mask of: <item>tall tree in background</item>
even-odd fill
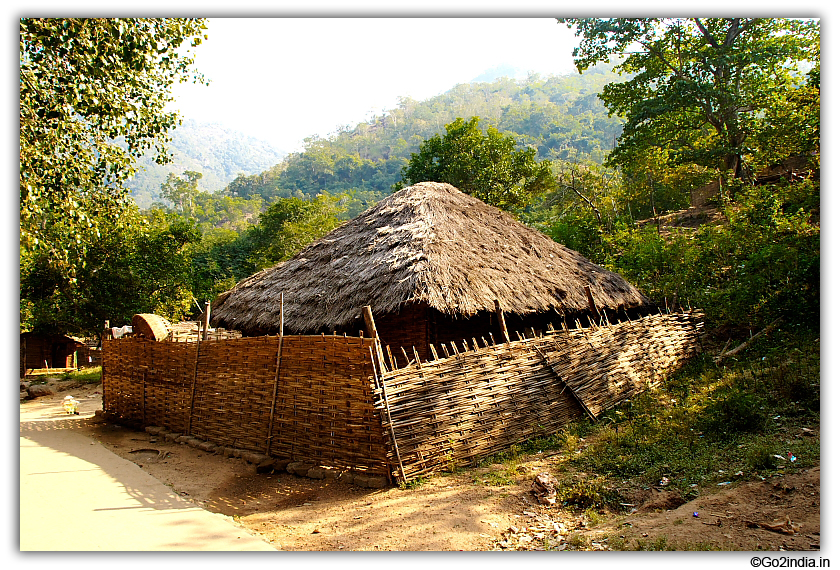
[[[22,19],[20,23],[20,190],[21,258],[22,272],[31,255],[47,260],[54,270],[72,280],[83,261],[86,244],[99,234],[99,225],[118,221],[128,195],[122,185],[133,173],[133,163],[145,150],[155,147],[159,161],[166,161],[167,132],[178,123],[177,114],[164,108],[172,100],[171,87],[176,81],[203,80],[193,69],[193,56],[183,45],[198,46],[205,37],[203,19]]]
[[[443,137],[436,135],[422,143],[418,153],[412,153],[409,163],[402,171],[402,179],[395,185],[396,189],[423,181],[446,182],[487,203],[508,210],[524,207],[531,198],[552,188],[554,181],[548,161],[537,162],[534,148],[517,149],[515,139],[511,136],[505,136],[493,127],[488,127],[486,134],[480,130],[478,117],[473,117],[468,121],[459,118],[446,126],[446,133]]]
[[[187,170],[180,176],[170,173],[167,179],[161,186],[160,196],[170,201],[178,212],[188,216],[192,216],[194,202],[200,191],[198,186],[199,180],[203,177],[202,173]]]
[[[626,166],[638,162],[651,150],[663,150],[673,164],[698,164],[741,179],[749,176],[749,163],[762,153],[761,141],[778,140],[777,132],[770,138],[766,133],[777,128],[774,117],[794,113],[810,116],[810,124],[819,130],[819,97],[817,91],[814,114],[813,79],[809,82],[806,73],[815,73],[818,86],[820,48],[818,22],[789,19],[757,18],[623,19],[558,19],[575,30],[582,41],[573,53],[579,71],[617,56],[622,58],[617,70],[631,76],[627,82],[608,84],[601,96],[611,113],[625,115],[627,121],[619,144],[609,157],[611,165]],[[801,144],[784,150],[776,159],[809,150],[806,139],[815,140],[812,135],[800,137]],[[804,108],[790,109],[797,100]],[[770,161],[774,159],[766,153],[761,158]],[[801,96],[807,89],[812,96]]]

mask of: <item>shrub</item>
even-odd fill
[[[743,433],[759,433],[764,431],[767,421],[767,413],[764,409],[765,402],[758,396],[750,392],[732,389],[712,401],[706,407],[698,424],[705,434],[722,439],[730,438]]]

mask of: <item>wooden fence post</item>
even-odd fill
[[[501,331],[501,332],[504,337],[506,342],[509,343],[510,341],[509,335],[505,320],[503,311],[501,309],[500,304],[498,299],[494,300],[495,310]]]
[[[210,317],[211,304],[210,301],[205,301],[205,310],[203,316],[203,331],[202,340],[207,340],[208,336]]]
[[[192,435],[191,430],[195,399],[200,352],[201,341],[200,328],[199,324],[199,331],[197,331],[196,354],[195,359],[194,376],[192,386],[189,411],[187,425],[186,435]]]
[[[100,339],[101,351],[101,377],[102,387],[103,409],[104,413],[108,411],[107,389],[105,359],[105,339],[107,338],[105,331],[109,329],[109,320],[105,320],[104,324],[104,328],[102,331]]]
[[[373,338],[376,349],[375,353],[380,373],[384,373],[388,371],[385,361],[380,339],[378,334],[370,305],[366,305],[363,309],[363,315],[365,322],[367,333]]]
[[[402,482],[406,482],[405,471],[401,460],[396,437],[390,413],[390,408],[388,402],[384,378],[380,379],[376,370],[376,364],[374,354],[372,348],[369,347],[371,355],[372,362],[374,366],[374,380],[376,387],[382,391],[382,396],[388,423],[389,425],[389,432],[391,436],[391,440],[394,446],[394,450],[397,460]],[[390,479],[391,469],[389,464],[389,477]]]
[[[279,382],[279,375],[282,359],[283,338],[284,316],[284,294],[281,292],[280,304],[281,314],[276,365],[274,387],[269,419],[265,454],[270,455],[271,440],[272,440],[273,421],[275,413]]]
[[[594,315],[600,315],[596,307],[590,286],[586,285],[584,288],[586,293],[587,298],[590,312]]]

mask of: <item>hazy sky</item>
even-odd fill
[[[549,18],[212,18],[208,19],[208,40],[196,49],[196,65],[211,83],[209,87],[185,84],[176,87],[177,107],[184,117],[203,122],[214,122],[270,142],[285,152],[298,149],[304,138],[314,135],[325,137],[344,124],[354,126],[375,114],[397,107],[400,96],[423,100],[446,91],[458,83],[466,83],[492,68],[504,65],[548,75],[574,72],[571,53],[576,41],[573,31]]]

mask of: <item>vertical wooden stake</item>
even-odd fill
[[[494,300],[495,310],[501,331],[501,332],[504,337],[506,342],[509,343],[510,341],[508,331],[503,312],[501,309],[498,299]]]
[[[142,425],[145,426],[146,424],[146,396],[147,386],[146,382],[147,374],[145,368],[143,371],[142,398],[141,402],[142,416]]]
[[[373,316],[371,307],[368,305],[363,308],[363,315],[368,335],[374,339],[378,336]]]
[[[199,365],[200,349],[201,344],[200,325],[197,334],[196,351],[194,373],[192,386],[189,411],[187,425],[186,435],[192,435],[191,431],[194,408],[196,389],[198,369]]]
[[[273,394],[269,420],[265,455],[269,455],[272,437],[273,424],[273,420],[275,412],[279,381],[279,375],[282,359],[283,336],[284,320],[284,292],[281,292],[280,303],[280,319],[278,345],[278,349],[276,359],[275,377]]]
[[[275,413],[279,382],[279,372],[281,367],[282,357],[283,336],[281,328],[281,333],[278,340],[278,349],[276,359],[276,363],[274,387],[269,420],[265,455],[270,455],[271,440],[272,440],[273,421]],[[281,303],[282,301],[282,294],[281,296]]]
[[[375,355],[378,362],[379,369],[381,374],[388,372],[388,369],[385,361],[380,339],[378,334],[370,305],[368,305],[363,308],[363,315],[368,334],[373,338],[376,351]]]
[[[203,316],[203,331],[202,340],[206,341],[208,338],[211,305],[210,301],[205,301],[205,310]]]
[[[593,315],[597,315],[598,313],[592,293],[589,285],[584,287],[586,294],[590,311]]]
[[[384,377],[380,382],[376,369],[376,364],[374,354],[372,348],[369,347],[373,366],[375,384],[382,392],[382,397],[385,408],[386,417],[392,442],[394,446],[394,450],[400,471],[402,482],[406,482],[405,474],[399,451],[388,402]]]

